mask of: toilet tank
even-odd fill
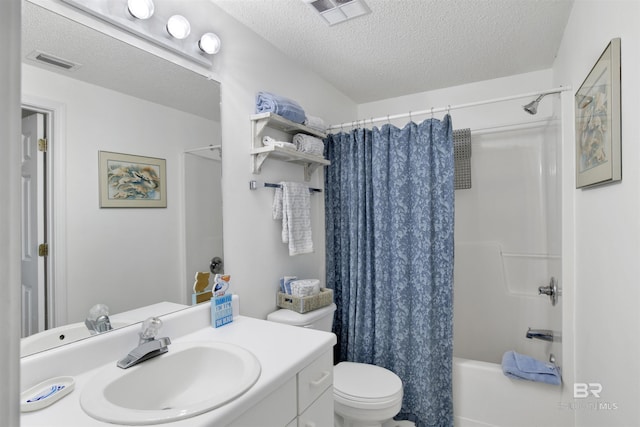
[[[336,307],[335,303],[332,303],[331,305],[302,314],[296,312],[288,309],[281,309],[271,313],[267,316],[267,320],[280,323],[331,332],[332,331],[333,317]]]

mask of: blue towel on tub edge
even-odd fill
[[[546,363],[525,355],[520,354],[513,351],[508,351],[504,353],[502,360],[502,369],[504,374],[511,378],[521,379],[546,383],[556,385],[561,385],[561,376],[556,365],[550,363]]]

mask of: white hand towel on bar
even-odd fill
[[[313,252],[312,232],[311,228],[310,207],[310,195],[309,188],[306,184],[291,182],[280,182],[281,188],[277,188],[274,194],[273,211],[273,219],[282,219],[282,239],[283,243],[288,243],[290,256],[308,253]]]

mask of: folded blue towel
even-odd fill
[[[305,113],[301,106],[296,102],[287,98],[271,93],[262,91],[257,93],[256,98],[256,113],[272,112],[296,123],[302,124],[305,121],[306,117]]]
[[[546,363],[525,355],[520,354],[513,351],[508,351],[504,353],[502,360],[502,369],[504,374],[511,378],[521,379],[542,382],[557,385],[561,385],[561,376],[556,366],[551,363]]]

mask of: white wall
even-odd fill
[[[19,144],[20,136],[20,3],[16,1],[3,2],[0,5],[0,89],[0,172],[0,219],[0,270],[2,277],[0,284],[0,323],[4,327],[3,341],[0,351],[0,376],[4,385],[0,390],[0,426],[19,426],[19,376],[18,361],[19,353],[21,297],[20,292],[20,170],[19,166],[20,156]]]
[[[290,257],[286,245],[280,242],[281,224],[271,218],[272,189],[249,190],[249,181],[253,179],[265,182],[295,181],[303,182],[303,167],[267,159],[260,175],[252,175],[250,167],[251,128],[249,118],[255,111],[255,94],[262,89],[298,100],[307,113],[322,117],[329,123],[336,123],[355,115],[355,104],[308,69],[302,67],[219,9],[211,18],[211,23],[221,38],[223,48],[214,61],[222,83],[223,187],[225,272],[231,275],[231,290],[241,295],[241,313],[263,319],[274,308],[279,276],[296,275],[301,278],[319,278],[324,282],[325,252],[323,194],[312,194],[312,218],[314,253]],[[318,169],[309,184],[314,187],[323,188],[323,171]]]
[[[359,105],[357,118],[382,117],[389,115],[426,110],[453,105],[464,104],[549,89],[552,82],[551,69],[512,76],[408,95]],[[541,102],[538,115],[532,116],[524,113],[521,106],[526,104],[529,100],[524,99],[450,111],[454,128],[483,128],[508,123],[513,123],[528,119],[535,120],[541,117],[550,115],[552,110],[547,100]],[[428,114],[421,116],[413,116],[413,120],[417,122],[429,118]],[[401,119],[393,123],[399,126],[404,125],[409,119]],[[436,113],[435,118],[441,118],[444,113]]]
[[[23,95],[62,103],[65,108],[65,137],[63,141],[54,140],[52,150],[64,148],[65,157],[66,200],[53,200],[63,204],[66,215],[66,235],[58,236],[66,242],[66,279],[67,322],[83,321],[90,307],[98,302],[107,304],[113,314],[161,301],[185,303],[187,283],[182,274],[184,260],[183,251],[183,150],[188,147],[219,143],[219,124],[206,119],[24,64],[23,69]],[[99,208],[98,154],[101,150],[167,159],[167,208],[139,209]]]
[[[223,245],[222,192],[221,180],[222,166],[219,156],[215,156],[216,160],[196,154],[186,154],[184,159],[185,167],[185,183],[184,187],[185,209],[185,233],[186,275],[185,282],[188,286],[185,290],[187,301],[191,302],[193,290],[192,285],[197,272],[210,272],[209,263],[215,255],[224,260]],[[213,284],[213,278],[210,276],[210,283]],[[211,154],[207,150],[206,154]]]
[[[619,183],[587,190],[575,190],[575,148],[573,124],[564,129],[563,160],[563,212],[563,249],[566,274],[575,271],[573,276],[565,276],[565,292],[565,300],[574,301],[572,306],[565,305],[565,323],[574,332],[567,334],[575,352],[575,382],[601,382],[603,389],[600,399],[576,399],[584,406],[575,410],[576,426],[621,426],[640,425],[640,364],[640,309],[640,288],[638,281],[640,274],[640,170],[637,165],[640,159],[639,88],[640,62],[640,31],[638,25],[640,14],[640,1],[594,1],[576,0],[553,69],[555,82],[572,85],[575,93],[611,38],[620,37],[622,42],[622,130],[623,180]],[[592,410],[585,403],[616,403],[618,410]],[[573,118],[574,108],[572,100],[563,105],[564,113]]]

